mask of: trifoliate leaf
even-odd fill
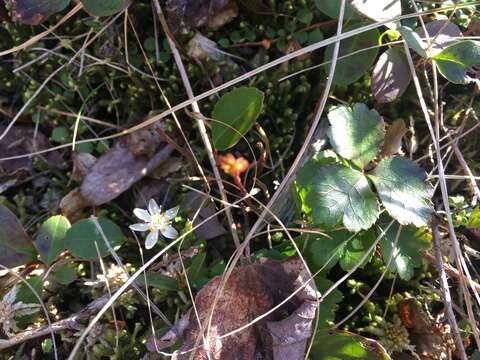
[[[480,65],[480,42],[474,41],[462,41],[447,47],[442,51],[434,56],[438,70],[446,79],[453,83],[460,84],[467,84],[476,80],[469,76],[467,72],[472,71],[472,67]]]
[[[352,106],[354,107],[342,106],[335,107],[328,113],[328,117],[331,127],[328,132],[331,145],[340,156],[351,161],[360,168],[364,168],[378,153],[382,145],[384,139],[385,131],[384,121],[377,111],[368,109],[367,105],[357,103]]]
[[[233,147],[252,126],[262,110],[264,97],[263,93],[254,87],[239,87],[222,96],[216,104],[212,113],[212,117],[215,121],[212,122],[212,133],[213,143],[216,149],[221,150],[225,150]]]
[[[431,247],[431,243],[423,230],[416,229],[412,226],[402,227],[396,246],[394,247],[395,242],[399,229],[399,225],[394,223],[380,241],[380,249],[386,265],[392,255],[389,267],[390,272],[398,273],[403,280],[408,280],[412,278],[414,273],[414,269],[422,265],[422,257],[421,253]]]
[[[382,160],[369,176],[376,188],[381,201],[388,212],[393,218],[403,225],[407,225],[412,224],[418,227],[425,226],[430,220],[433,209],[430,197],[429,189],[425,181],[426,175],[425,171],[409,159],[396,156],[397,157],[386,158]]]
[[[332,226],[342,222],[347,229],[354,232],[372,227],[379,214],[379,208],[376,196],[373,192],[367,179],[361,172],[337,164],[324,166],[318,166],[313,159],[299,171],[296,182],[297,191],[302,203],[302,210],[313,219],[314,224]]]
[[[376,239],[376,235],[372,228],[364,232],[359,233],[346,243],[346,246],[343,247],[343,252],[341,253],[339,263],[344,271],[349,271],[353,269],[359,263],[361,259],[370,248]],[[373,254],[373,251],[370,251],[370,255],[366,257],[364,261],[361,266],[362,267],[369,262]]]
[[[318,237],[312,234],[305,234],[296,239],[296,243],[303,243],[300,241],[309,241],[305,253],[306,258],[314,271],[322,269],[326,271],[330,269],[336,265],[346,243],[346,242],[353,234],[346,231],[337,231],[329,233],[329,236],[320,236]]]

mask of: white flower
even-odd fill
[[[130,225],[130,229],[136,231],[150,231],[146,239],[145,245],[146,249],[150,249],[158,242],[159,231],[165,238],[174,239],[178,237],[178,231],[170,224],[177,214],[179,210],[178,206],[163,212],[162,210],[152,198],[148,205],[148,211],[140,208],[135,208],[133,211],[136,217],[144,221],[145,222]]]

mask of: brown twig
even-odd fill
[[[439,274],[443,300],[446,310],[446,314],[454,336],[457,349],[457,351],[462,359],[467,360],[467,357],[456,319],[453,311],[450,291],[444,265],[440,248],[440,234],[438,228],[438,219],[434,218],[432,226],[433,245],[435,256],[435,265]]]

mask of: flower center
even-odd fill
[[[169,223],[167,219],[163,213],[159,214],[152,215],[151,223],[151,227],[157,229],[161,230],[159,231],[164,231],[164,230]]]

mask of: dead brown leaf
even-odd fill
[[[51,147],[47,137],[39,131],[35,132],[35,128],[22,125],[17,125],[12,127],[0,143],[0,157],[5,158],[19,156],[47,149]],[[0,193],[11,187],[22,183],[33,171],[33,157],[21,157],[21,158],[10,160],[0,162]],[[64,163],[60,153],[56,151],[53,151],[41,156],[50,166],[57,168],[62,168]],[[3,133],[7,126],[0,125],[0,133]]]
[[[185,32],[191,29],[206,26],[212,29],[218,29],[232,20],[238,15],[238,7],[234,0],[168,0],[166,6],[167,17],[170,26],[173,32]]]
[[[145,176],[151,173],[161,165],[168,161],[174,150],[173,146],[161,142],[155,130],[151,127],[139,131],[115,142],[112,147],[93,164],[88,164],[89,169],[85,171],[83,182],[79,188],[74,190],[63,199],[60,206],[64,215],[70,218],[78,218],[83,216],[82,211],[85,207],[102,205],[116,198]]]
[[[422,310],[414,299],[406,299],[400,303],[398,307],[399,311],[399,315],[403,324],[408,329],[411,344],[415,346],[415,351],[421,360],[442,360],[452,358],[449,356],[455,347],[454,342],[449,326],[445,324],[437,319],[430,318],[428,314]]]
[[[317,306],[316,288],[310,283],[282,308],[273,312],[245,329],[225,338],[220,337],[245,325],[267,312],[307,282],[308,276],[299,258],[293,258],[282,262],[268,260],[258,263],[237,268],[230,276],[217,300],[215,309],[211,309],[222,281],[221,277],[214,278],[200,290],[195,299],[196,308],[204,329],[210,315],[212,316],[208,335],[202,331],[208,343],[209,355],[211,359],[234,360],[250,360],[262,355],[262,359],[289,360],[303,359],[308,339],[311,334],[311,329]],[[165,336],[157,340],[149,339],[148,348],[153,351],[169,346],[180,337],[184,337],[184,343],[176,355],[176,359],[207,359],[207,349],[202,344],[202,334],[194,311],[189,311]],[[200,345],[191,352],[195,345]]]
[[[382,157],[386,157],[391,156],[397,153],[401,150],[403,136],[409,131],[403,119],[399,118],[389,125],[386,131],[383,147],[381,153]]]

